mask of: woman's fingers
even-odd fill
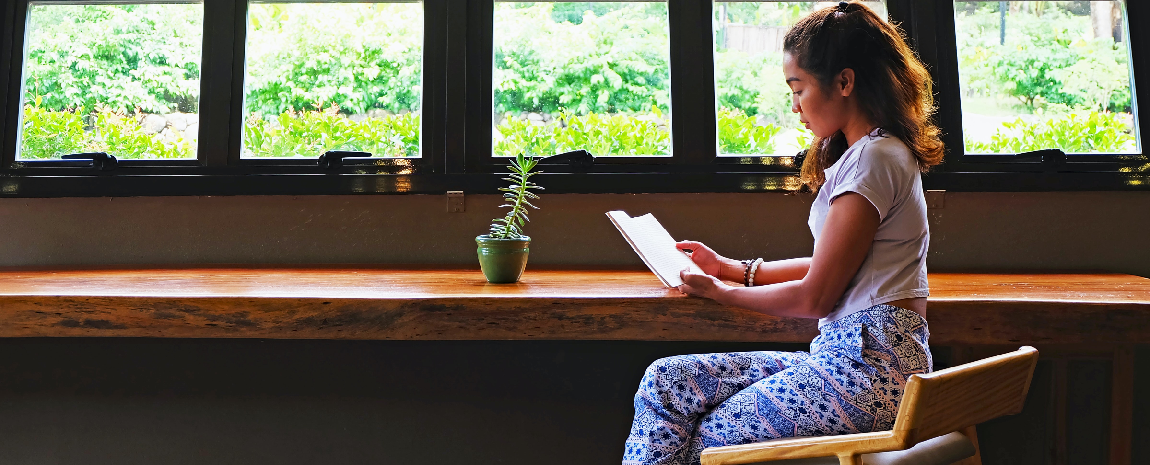
[[[684,283],[677,288],[682,292],[690,295],[705,296],[707,289],[715,283],[709,275],[692,273],[685,269],[680,272],[680,277]]]
[[[706,248],[706,246],[699,242],[686,240],[688,241],[680,241],[676,243],[677,248],[682,249],[688,249],[692,251],[697,251]]]
[[[687,282],[687,275],[690,274],[687,269],[685,269],[680,271],[680,278],[684,283],[677,287],[682,293],[690,295],[692,290],[691,286]]]

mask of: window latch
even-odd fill
[[[539,165],[551,165],[566,164],[574,168],[590,168],[594,163],[595,157],[589,152],[583,149],[561,153],[556,155],[546,157],[539,160]]]
[[[1026,161],[1037,160],[1046,168],[1052,169],[1064,166],[1067,160],[1065,152],[1057,148],[1051,148],[1019,153],[1012,158],[1017,161]]]
[[[83,153],[67,154],[61,156],[61,160],[91,160],[90,166],[100,171],[107,171],[114,170],[118,165],[115,157],[104,152],[87,152]]]
[[[347,162],[354,160],[365,159],[371,159],[373,154],[369,152],[349,151],[336,151],[328,151],[318,157],[318,166],[324,169],[333,169],[341,167]]]

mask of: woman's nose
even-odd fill
[[[792,101],[792,107],[791,109],[793,113],[799,113],[801,112],[801,108],[800,106],[797,98],[793,98]]]

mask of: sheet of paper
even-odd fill
[[[695,273],[703,273],[686,254],[675,246],[676,241],[661,225],[653,215],[648,214],[633,218],[622,211],[612,211],[607,213],[608,216],[644,262],[667,287],[676,287],[682,284],[679,274],[681,270],[688,269]]]

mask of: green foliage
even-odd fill
[[[338,114],[333,107],[323,111],[292,113],[284,113],[270,120],[251,118],[245,124],[245,149],[249,156],[272,157],[315,157],[329,150],[366,151],[382,157],[406,157],[419,156],[420,116],[412,113],[356,122]],[[23,113],[24,128],[21,140],[20,159],[51,159],[64,154],[95,151],[106,152],[121,159],[161,159],[194,158],[196,148],[191,141],[181,138],[168,143],[158,135],[145,133],[138,123],[138,116],[120,114],[105,108],[89,115],[68,111],[52,111],[33,105],[25,105]],[[91,122],[91,128],[85,131],[85,121]]]
[[[536,125],[508,114],[500,125],[496,128],[500,135],[495,142],[493,153],[497,156],[514,156],[521,153],[545,156],[583,148],[598,156],[619,155],[623,156],[666,155],[670,154],[670,133],[657,112],[653,115],[640,116],[587,114],[582,116],[562,114],[560,124]]]
[[[367,119],[357,122],[340,115],[336,107],[329,107],[320,111],[286,112],[270,119],[251,117],[244,124],[244,148],[246,156],[265,157],[315,157],[330,150],[364,151],[380,157],[413,157],[419,155],[420,115],[412,113]]]
[[[989,143],[967,139],[964,144],[967,153],[1016,153],[1051,148],[1059,148],[1068,153],[1090,153],[1094,152],[1111,153],[1128,151],[1134,148],[1135,139],[1128,127],[1116,114],[1092,112],[1082,118],[1079,114],[1072,113],[1038,122],[1029,123],[1019,119],[1013,122],[1003,124],[1003,128],[997,131]]]
[[[717,122],[719,143],[719,154],[773,154],[775,150],[773,137],[780,132],[781,128],[773,125],[755,126],[756,118],[748,116],[737,110],[719,109]]]
[[[956,17],[963,87],[967,95],[996,96],[1000,94],[1015,97],[1030,113],[1048,104],[1060,105],[1083,110],[1130,111],[1129,70],[1125,44],[1116,44],[1108,37],[1089,39],[1089,15],[1071,14],[1070,5],[1043,7],[1037,3],[1022,5],[1034,10],[1008,13],[1006,43],[999,45],[999,17],[996,3],[987,2],[976,7],[976,3],[965,5],[971,11],[961,11]]]
[[[1051,74],[1063,83],[1062,93],[1070,97],[1067,102],[1081,109],[1104,111],[1131,112],[1131,99],[1128,64],[1124,46],[1116,45],[1110,37],[1088,41],[1076,41],[1069,47],[1076,57],[1076,62],[1065,68],[1054,70]]]
[[[93,108],[103,104],[114,111],[131,113],[140,110],[149,112],[194,111],[198,108],[201,45],[203,41],[203,4],[79,5],[56,5],[40,3],[30,6],[27,40],[26,103],[41,97],[40,107],[55,111],[66,109]]]
[[[123,114],[104,107],[89,115],[68,111],[52,111],[32,104],[23,107],[23,127],[19,157],[23,159],[53,159],[65,154],[85,152],[105,152],[122,159],[167,159],[194,158],[196,149],[190,141],[180,138],[173,142],[167,142],[157,135],[146,134],[139,125],[136,117]],[[85,131],[85,118],[92,122],[92,130]]]
[[[553,113],[566,110],[582,115],[590,113],[620,113],[645,111],[655,104],[665,113],[669,108],[669,38],[666,3],[643,3],[595,4],[600,10],[611,5],[611,10],[599,16],[592,7],[583,13],[579,24],[552,21],[554,3],[539,2],[525,8],[507,3],[495,3],[495,67],[493,76],[495,111]]]
[[[797,116],[791,112],[792,103],[791,90],[785,82],[782,69],[781,58],[777,55],[751,55],[735,49],[715,53],[716,77],[716,97],[720,107],[741,111],[748,115],[763,115],[773,124],[789,127],[799,126]]]
[[[291,111],[315,110],[334,105],[346,113],[364,113],[371,109],[383,109],[394,113],[419,110],[421,101],[423,17],[422,5],[418,3],[343,4],[339,3],[298,4],[251,3],[247,58],[246,110],[262,115],[278,115]]]
[[[531,190],[542,190],[543,188],[529,181],[530,177],[541,172],[533,170],[537,164],[537,159],[520,153],[511,159],[509,166],[510,176],[502,179],[513,183],[508,187],[499,188],[503,193],[505,204],[499,208],[509,207],[510,211],[502,218],[493,219],[489,235],[494,238],[509,239],[523,237],[522,229],[528,221],[528,207],[539,209],[529,201],[540,197]]]
[[[1003,47],[992,62],[992,72],[1002,85],[1006,93],[1018,98],[1032,111],[1035,107],[1035,99],[1041,97],[1050,103],[1070,103],[1074,98],[1063,92],[1063,83],[1055,78],[1053,71],[1068,67],[1076,61],[1076,57],[1069,51],[1068,44],[1055,38],[1048,40],[1037,40],[1028,44],[1020,44],[1013,47]]]
[[[164,159],[195,158],[196,148],[188,141],[182,138],[171,144],[167,143],[158,135],[151,135],[144,133],[136,119],[125,115],[107,111],[100,111],[95,114],[95,132],[98,138],[95,151],[102,151],[123,159]]]
[[[86,146],[87,136],[84,130],[83,118],[80,114],[68,111],[54,112],[35,105],[24,105],[23,112],[21,143],[19,157],[25,159],[36,159],[55,158],[62,154],[77,153],[88,151]]]

